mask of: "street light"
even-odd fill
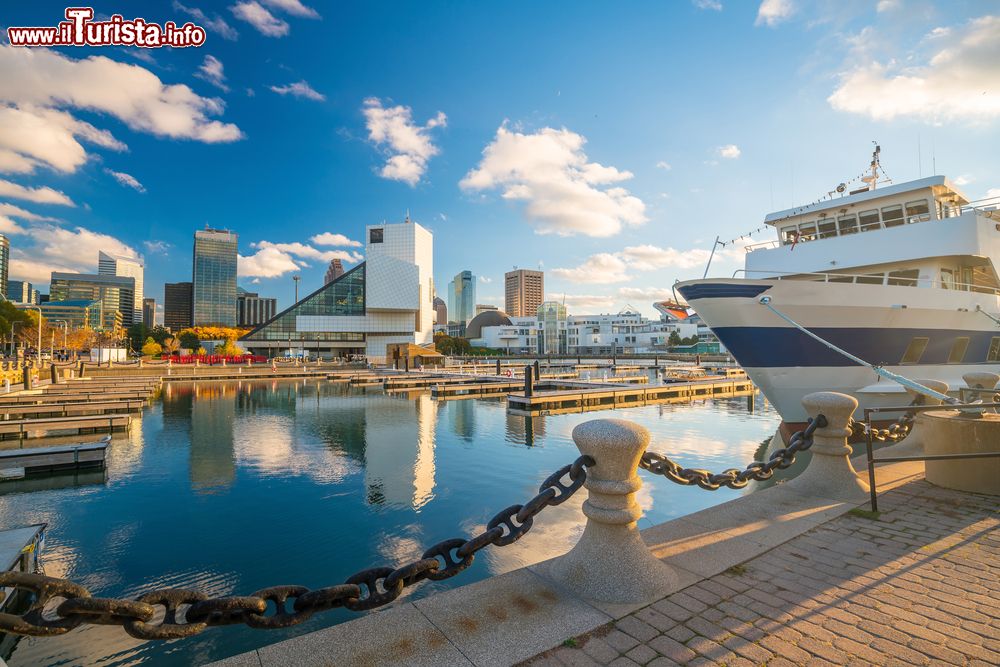
[[[37,354],[39,365],[41,365],[42,357],[41,359],[42,341],[42,312],[39,306],[30,305],[26,305],[24,310],[30,309],[34,309],[38,311],[38,345]]]
[[[300,275],[297,274],[292,277],[295,284],[295,303],[298,303],[298,286],[301,279]]]

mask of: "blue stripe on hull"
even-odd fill
[[[699,283],[685,286],[678,288],[681,294],[689,303],[693,300],[707,298],[725,298],[729,297],[744,298],[753,298],[770,288],[771,284],[758,285],[739,283]]]
[[[813,333],[872,364],[894,366],[899,364],[909,344],[914,337],[928,337],[929,342],[918,363],[922,365],[947,364],[952,347],[958,337],[968,337],[970,341],[966,353],[960,363],[970,364],[985,363],[992,337],[1000,337],[1000,332],[966,330],[854,328],[810,328]],[[783,327],[721,327],[712,329],[740,365],[746,368],[854,366],[852,361],[793,328]]]

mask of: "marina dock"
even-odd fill
[[[0,480],[18,479],[30,474],[63,470],[104,467],[105,463],[106,448],[110,442],[109,437],[97,442],[6,450],[0,450]]]
[[[86,416],[12,420],[0,421],[0,440],[14,439],[21,440],[46,436],[57,433],[73,433],[77,434],[98,433],[113,433],[127,430],[131,421],[131,416],[127,414],[112,414]]]

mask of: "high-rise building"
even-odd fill
[[[181,282],[179,283],[165,283],[164,288],[164,326],[175,333],[192,326],[192,302],[193,286],[191,282]]]
[[[151,328],[155,326],[155,315],[156,303],[154,298],[143,298],[142,317],[142,322],[147,328]]]
[[[449,321],[462,325],[472,320],[475,315],[476,285],[476,278],[470,271],[466,270],[457,274],[449,284],[449,296],[448,309]]]
[[[521,269],[516,269],[505,274],[505,311],[512,317],[534,316],[544,299],[544,272]]]
[[[144,266],[140,258],[112,254],[99,250],[98,263],[98,274],[103,275],[130,277],[134,278],[135,284],[133,309],[132,313],[123,312],[123,320],[130,323],[141,321],[143,314],[143,301],[144,295],[143,288]]]
[[[324,284],[328,284],[334,281],[334,280],[345,273],[341,260],[336,258],[332,259],[326,272]]]
[[[98,318],[105,328],[112,328],[109,324],[114,322],[113,313],[117,311],[121,314],[121,322],[126,328],[133,323],[135,278],[102,274],[82,274],[59,272],[52,272],[50,282],[50,301],[96,301],[100,310]]]
[[[0,234],[0,292],[6,297],[8,290],[9,265],[10,257],[10,243],[8,238],[4,235]]]
[[[37,303],[37,290],[34,290],[32,283],[26,281],[10,280],[5,294],[10,301],[29,304]]]
[[[235,326],[237,321],[236,303],[237,275],[237,253],[238,235],[229,231],[206,228],[195,232],[193,267],[193,286],[192,325],[210,325]]]
[[[330,283],[321,287],[241,338],[240,346],[259,354],[305,354],[327,358],[360,354],[376,364],[386,360],[388,346],[405,344],[426,345],[433,339],[433,236],[428,230],[408,219],[402,223],[367,226],[366,260]]]
[[[448,325],[448,317],[447,315],[448,311],[446,302],[442,299],[436,296],[434,297],[433,306],[435,313],[435,324],[440,325]]]
[[[261,297],[257,294],[238,288],[237,299],[237,326],[258,326],[273,318],[276,311],[276,298]]]
[[[475,304],[475,315],[477,316],[482,313],[488,311],[499,311],[499,308],[497,306],[488,304]]]

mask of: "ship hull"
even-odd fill
[[[978,306],[995,317],[1000,309],[1000,297],[992,294],[903,286],[873,285],[794,280],[705,279],[679,283],[676,288],[722,342],[787,423],[803,423],[809,418],[801,404],[802,396],[817,391],[835,391],[852,395],[860,402],[854,418],[863,418],[864,408],[904,406],[911,401],[903,388],[804,334],[761,303],[761,297],[768,296],[772,307],[818,336],[864,360],[914,380],[931,379],[946,382],[954,396],[965,385],[963,374],[975,371],[1000,372],[1000,361],[990,359],[990,349],[1000,344],[1000,327],[982,312],[975,311]],[[919,347],[926,337],[926,346],[914,363],[902,363],[912,345]]]

